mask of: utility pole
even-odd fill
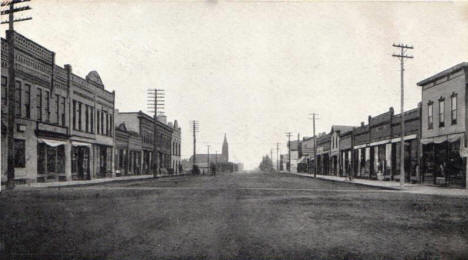
[[[291,132],[287,132],[286,135],[288,138],[288,161],[289,167],[286,167],[289,169],[287,169],[290,173],[291,169],[291,154],[290,143],[290,139],[292,135],[292,133]]]
[[[276,143],[277,149],[276,147],[277,153],[277,159],[276,157],[277,161],[276,166],[277,166],[277,170],[278,172],[280,168],[279,165],[279,161],[280,163],[279,158],[279,143]]]
[[[32,9],[28,6],[19,7],[15,8],[14,5],[17,4],[30,1],[31,0],[11,0],[1,2],[1,7],[8,6],[8,10],[1,11],[1,16],[8,15],[8,20],[0,22],[3,24],[7,24],[10,26],[6,32],[6,36],[8,45],[8,84],[7,103],[8,107],[7,120],[7,177],[7,188],[12,190],[15,186],[15,154],[14,143],[15,121],[16,112],[15,109],[15,86],[16,82],[15,69],[15,50],[14,23],[33,19],[31,17],[16,19],[14,17],[14,13]]]
[[[207,145],[208,155],[207,159],[207,163],[208,173],[209,173],[211,168],[210,167],[210,145]]]
[[[161,163],[159,160],[158,130],[157,127],[158,115],[164,113],[165,90],[161,89],[147,89],[147,108],[149,113],[153,113],[154,126],[153,131],[153,174],[157,175],[161,167]]]
[[[401,129],[400,152],[400,186],[403,186],[405,181],[405,171],[404,164],[405,160],[404,156],[405,150],[404,139],[405,133],[405,129],[404,106],[404,59],[413,59],[413,56],[406,55],[406,49],[413,49],[413,47],[405,44],[393,44],[392,46],[400,49],[400,54],[393,54],[392,56],[400,59],[401,77]]]
[[[199,122],[195,120],[192,121],[193,139],[193,169],[195,168],[196,162],[196,134],[199,130]]]
[[[273,153],[273,149],[270,149],[270,157],[272,164],[272,169],[274,167],[273,164],[273,159],[272,155]]]
[[[316,178],[317,170],[317,149],[316,132],[315,128],[316,124],[316,120],[318,120],[317,116],[319,115],[316,113],[311,113],[313,122],[313,131],[314,149],[314,178]]]

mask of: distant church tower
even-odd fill
[[[227,139],[226,134],[225,134],[223,143],[222,148],[222,156],[226,162],[229,162],[229,151]]]

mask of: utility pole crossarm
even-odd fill
[[[30,20],[32,20],[32,17],[28,17],[26,18],[14,19],[13,22],[20,22]],[[2,21],[1,24],[8,24],[11,22],[7,21]]]
[[[393,57],[403,58],[407,58],[411,59],[415,58],[413,56],[405,55],[392,54]]]
[[[2,1],[1,5],[2,7],[4,6],[17,4],[31,1],[29,0],[4,0],[6,1]]]
[[[28,6],[24,6],[24,7],[13,8],[9,10],[5,10],[0,12],[1,15],[4,15],[12,13],[24,11],[29,10],[33,9],[32,8]]]

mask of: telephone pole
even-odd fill
[[[196,133],[199,132],[199,122],[195,120],[192,121],[193,139],[193,170],[196,164]]]
[[[400,54],[393,54],[392,56],[400,59],[400,64],[401,74],[400,72],[401,80],[400,78],[401,84],[401,129],[400,152],[400,186],[403,186],[405,181],[405,171],[404,164],[405,160],[404,156],[405,150],[404,139],[405,133],[405,129],[404,106],[404,59],[410,59],[415,58],[406,54],[407,49],[413,49],[413,47],[405,44],[393,44],[392,46],[396,48],[400,48]]]
[[[16,112],[15,111],[15,86],[16,82],[15,67],[15,50],[14,23],[33,19],[30,17],[15,19],[14,17],[14,13],[32,9],[28,6],[24,6],[15,8],[14,5],[17,4],[30,1],[31,0],[10,0],[1,2],[1,7],[8,6],[8,10],[1,11],[1,16],[8,15],[8,20],[0,22],[3,24],[8,24],[9,26],[6,35],[8,46],[8,84],[7,103],[8,107],[7,120],[7,177],[7,188],[12,190],[15,186],[14,178],[15,180],[15,156],[14,141],[15,119]]]
[[[289,167],[288,165],[287,169],[290,173],[291,169],[291,154],[290,143],[290,139],[292,135],[292,133],[291,132],[287,132],[286,135],[288,138],[288,161]]]
[[[207,145],[208,154],[207,159],[207,169],[209,174],[210,171],[210,145]]]
[[[273,163],[273,159],[272,155],[273,153],[273,149],[270,149],[270,157],[272,164],[272,168],[274,168]]]
[[[158,134],[157,124],[158,118],[157,118],[159,114],[163,114],[164,107],[165,93],[165,89],[147,89],[147,109],[151,115],[152,112],[154,121],[153,127],[153,174],[158,174],[161,167],[161,162],[159,161]]]
[[[277,154],[277,161],[276,165],[277,167],[277,171],[281,170],[280,169],[279,164],[280,163],[279,156],[279,143],[276,143],[277,148],[276,146]]]
[[[314,149],[314,178],[316,178],[317,170],[317,149],[316,132],[315,128],[316,124],[316,120],[318,120],[317,116],[319,115],[316,113],[311,113],[313,122],[313,131]]]

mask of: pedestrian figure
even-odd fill
[[[441,177],[444,177],[445,178],[445,182],[447,181],[446,172],[445,166],[445,162],[446,161],[442,162],[439,166]]]
[[[350,165],[348,163],[347,168],[347,172],[349,179],[349,181],[352,181],[353,179],[353,173],[352,173]]]

